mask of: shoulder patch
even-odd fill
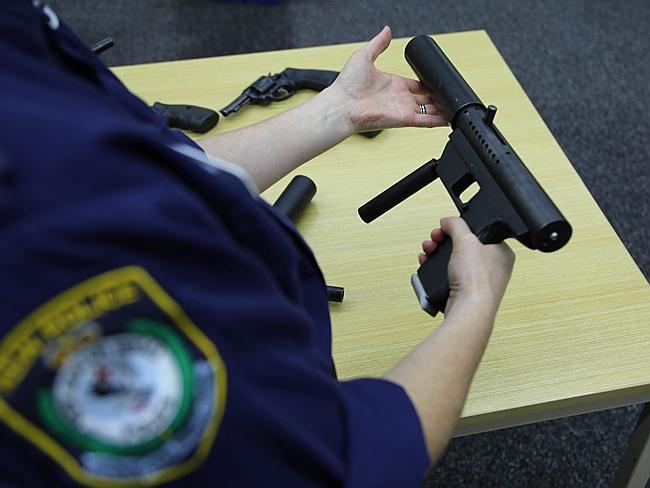
[[[75,480],[83,485],[106,487],[154,485],[178,478],[198,468],[210,451],[225,410],[227,387],[226,368],[216,347],[142,267],[128,266],[93,277],[58,295],[34,311],[13,328],[0,342],[0,421],[53,459]]]

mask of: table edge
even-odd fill
[[[526,407],[522,407],[461,418],[452,437],[458,437],[550,420],[615,408],[642,403],[650,402],[650,385],[641,385],[639,386],[592,395],[588,395],[561,400],[536,404]]]
[[[261,51],[254,51],[241,53],[227,54],[189,58],[175,59],[132,64],[109,66],[110,70],[121,70],[125,68],[148,67],[155,65],[159,65],[183,62],[197,62],[215,59],[232,58],[254,55],[263,55],[271,53],[286,53],[299,50],[340,47],[347,46],[364,46],[370,39],[363,41],[356,41],[308,46],[293,47],[282,49],[272,49]],[[472,34],[483,33],[493,43],[488,33],[485,29],[471,29],[467,30],[438,33],[422,33],[432,37],[450,36],[464,34]],[[400,42],[406,39],[412,39],[415,35],[392,38],[392,43],[396,41]]]

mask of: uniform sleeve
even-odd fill
[[[23,162],[12,204],[22,209],[0,246],[3,269],[0,292],[13,300],[0,305],[0,316],[9,326],[0,332],[7,335],[37,308],[44,318],[32,325],[65,324],[48,330],[48,341],[62,349],[76,330],[95,334],[97,344],[73,350],[64,362],[24,361],[25,380],[12,386],[11,407],[44,434],[37,439],[0,422],[12,451],[21,445],[37,466],[48,466],[51,471],[35,470],[10,475],[55,480],[64,486],[88,477],[151,483],[161,481],[170,473],[179,473],[169,486],[260,486],[420,486],[427,460],[417,415],[404,391],[395,384],[375,379],[338,382],[331,374],[331,334],[325,287],[314,258],[298,235],[253,196],[240,178],[220,168],[208,172],[203,161],[170,147],[174,142],[119,129],[109,140],[78,140],[77,153],[51,162],[49,173],[37,154]],[[136,363],[148,365],[129,386],[169,377],[170,363],[179,378],[170,394],[175,410],[160,423],[148,421],[157,418],[157,402],[137,404],[112,418],[123,427],[109,448],[121,449],[134,443],[126,426],[134,425],[159,444],[143,444],[138,455],[95,453],[86,439],[67,435],[91,430],[90,443],[105,435],[104,422],[84,423],[82,414],[73,418],[73,430],[51,415],[53,403],[87,406],[110,400],[111,386],[105,381],[110,365],[90,374],[98,388],[77,388],[71,393],[92,395],[92,402],[53,394],[56,381],[65,384],[68,372],[89,371],[92,364],[84,350],[100,355],[107,364],[121,355],[109,353],[113,346],[132,354]],[[91,175],[78,185],[67,176],[71,174]],[[151,384],[162,392],[168,383],[158,380]],[[13,461],[0,456],[0,471]],[[58,462],[72,458],[74,470]],[[149,354],[165,359],[157,364],[148,359]],[[147,406],[148,417],[133,413]],[[91,170],[83,155],[93,154]],[[22,343],[6,346],[22,351]]]
[[[419,418],[409,397],[401,386],[386,380],[369,378],[340,382],[341,398],[344,406],[347,443],[347,469],[346,486],[360,487],[393,486],[421,486],[429,461]]]

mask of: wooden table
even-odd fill
[[[494,332],[470,391],[456,434],[463,435],[650,400],[650,293],[648,284],[484,30],[434,36],[439,44],[484,103],[498,106],[496,124],[573,226],[574,234],[567,247],[553,254],[529,251],[513,241],[517,259],[512,279],[498,315]],[[388,129],[372,141],[356,135],[297,170],[315,181],[319,190],[298,227],[313,249],[329,284],[345,287],[345,302],[331,306],[334,356],[340,378],[381,375],[439,325],[441,317],[433,319],[420,310],[408,279],[416,267],[420,243],[442,216],[458,214],[440,182],[432,184],[373,223],[364,225],[356,213],[359,206],[432,157],[439,157],[446,142],[449,129]],[[350,44],[116,68],[115,73],[137,94],[150,103],[157,101],[222,108],[245,88],[261,74],[276,73],[288,67],[340,70],[351,53],[362,44]],[[314,95],[303,91],[286,101],[267,107],[250,106],[218,124],[211,135],[250,124],[292,107]],[[376,64],[382,70],[413,77],[403,55],[406,39],[396,39]],[[291,174],[263,194],[272,201],[288,183]]]

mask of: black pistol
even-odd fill
[[[453,129],[440,159],[432,159],[360,208],[358,213],[367,224],[436,179],[440,179],[469,227],[483,244],[498,243],[512,236],[528,248],[548,252],[556,251],[567,243],[572,233],[570,225],[493,123],[497,108],[491,105],[486,108],[436,43],[429,36],[421,35],[412,39],[406,46],[405,58],[434,101],[440,105]],[[422,308],[432,315],[444,310],[449,293],[447,270],[452,248],[451,238],[445,237],[425,263],[412,276],[411,281]],[[479,190],[469,198],[463,195],[466,190],[477,185]]]
[[[226,118],[249,104],[260,105],[264,106],[274,102],[285,100],[292,96],[297,90],[306,89],[321,91],[333,83],[340,72],[327,70],[287,68],[279,73],[262,76],[249,86],[234,100],[219,112]],[[368,138],[372,138],[379,134],[381,130],[361,132],[360,134]]]

